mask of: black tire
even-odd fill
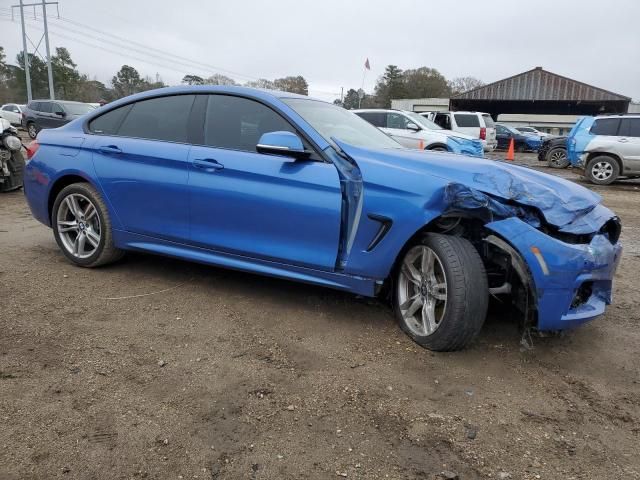
[[[617,160],[608,155],[600,155],[591,159],[586,166],[584,175],[590,182],[599,185],[609,185],[617,179],[620,173],[620,169]]]
[[[552,168],[562,169],[567,167],[570,163],[567,154],[566,148],[560,147],[555,147],[547,152],[546,157],[549,166]]]
[[[436,152],[447,152],[449,151],[446,146],[440,145],[434,145],[426,148],[426,150]]]
[[[64,254],[70,261],[78,266],[92,268],[112,263],[120,259],[124,255],[124,251],[115,247],[113,242],[112,225],[109,213],[106,205],[100,195],[93,186],[87,183],[75,183],[64,188],[57,196],[53,206],[51,221],[56,242]],[[95,208],[100,224],[100,239],[97,246],[91,255],[86,258],[79,258],[67,249],[61,237],[58,227],[58,214],[62,204],[70,194],[79,194],[89,199]]]
[[[25,162],[22,152],[18,151],[12,153],[11,157],[7,162],[7,166],[10,173],[10,177],[2,177],[3,181],[0,185],[0,193],[8,192],[16,190],[23,186],[23,178]]]
[[[28,134],[31,139],[35,139],[36,138],[39,131],[40,130],[34,122],[29,122],[26,129]]]
[[[392,286],[393,290],[393,307],[396,318],[402,330],[419,345],[434,351],[453,351],[463,349],[478,335],[485,320],[489,297],[487,278],[483,263],[476,249],[468,240],[458,237],[429,233],[404,253],[394,273]],[[426,246],[435,254],[442,268],[446,285],[446,301],[441,319],[433,332],[427,335],[422,335],[416,332],[403,317],[400,300],[402,285],[402,266],[404,261],[410,258],[413,247]]]

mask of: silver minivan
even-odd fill
[[[487,113],[481,112],[459,111],[454,112],[446,111],[439,111],[435,112],[423,112],[421,114],[444,129],[466,134],[478,139],[482,142],[485,151],[493,151],[497,146],[496,131],[495,124],[491,116]]]

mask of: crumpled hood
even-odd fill
[[[404,149],[371,150],[357,147],[335,140],[345,153],[351,157],[360,165],[366,180],[366,168],[364,164],[375,165],[381,168],[393,168],[401,170],[407,175],[422,175],[426,177],[437,177],[450,183],[462,184],[487,194],[524,205],[538,208],[544,216],[547,222],[559,228],[573,224],[587,213],[593,210],[601,201],[601,196],[586,188],[564,179],[527,168],[499,161],[491,161],[465,156]],[[398,189],[403,187],[396,184],[388,186]],[[397,176],[388,176],[397,180]]]

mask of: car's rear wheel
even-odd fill
[[[567,157],[567,153],[565,148],[557,147],[550,150],[547,154],[548,163],[550,167],[559,169],[566,168],[570,163]]]
[[[35,139],[37,135],[38,131],[38,129],[35,123],[31,122],[27,124],[27,132],[29,136],[31,139]]]
[[[607,155],[601,155],[593,158],[588,162],[585,171],[585,175],[592,183],[600,185],[607,185],[616,180],[620,172],[619,165],[615,159]]]
[[[52,224],[56,241],[58,245],[67,258],[77,265],[84,267],[96,267],[116,261],[122,257],[123,251],[114,246],[111,221],[107,207],[98,192],[90,185],[86,183],[77,183],[65,187],[58,195],[55,201],[52,212]]]
[[[403,331],[417,343],[426,348],[437,351],[452,351],[464,348],[477,336],[485,320],[488,303],[488,285],[484,266],[478,253],[471,243],[464,238],[438,234],[427,234],[421,240],[406,251],[395,273],[393,302],[396,317]]]

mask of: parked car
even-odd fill
[[[566,146],[567,136],[551,136],[542,140],[542,143],[538,150],[538,161],[546,161],[551,168],[565,168],[570,165],[567,155],[567,150]]]
[[[615,115],[598,117],[585,117],[579,120],[569,134],[567,142],[568,156],[572,165],[583,171],[585,177],[595,184],[607,185],[619,178],[640,178],[640,115]]]
[[[416,343],[434,350],[455,350],[464,347],[477,335],[485,319],[489,295],[496,295],[523,311],[523,328],[545,331],[563,330],[600,316],[611,301],[612,281],[620,256],[620,222],[595,193],[575,183],[523,167],[466,156],[444,155],[407,149],[358,116],[336,105],[289,93],[228,86],[178,86],[149,91],[115,101],[58,129],[43,130],[29,147],[24,179],[25,196],[35,218],[51,228],[61,252],[78,267],[97,267],[119,260],[127,249],[148,252],[344,290],[366,296],[389,296],[400,326]]]
[[[46,100],[35,100],[28,103],[23,111],[22,120],[22,125],[27,131],[31,138],[35,139],[39,131],[46,128],[56,128],[66,124],[73,120],[86,114],[95,109],[90,104],[70,101]]]
[[[522,133],[526,135],[531,135],[538,136],[543,139],[549,137],[553,136],[552,135],[538,130],[534,127],[528,126],[523,126],[519,127],[515,127],[515,129]]]
[[[0,118],[4,118],[4,119],[9,121],[11,125],[17,126],[21,125],[22,116],[22,112],[25,107],[25,105],[10,103],[1,106],[0,109]]]
[[[402,145],[408,148],[449,152],[482,157],[484,156],[483,146],[480,141],[468,135],[445,130],[422,116],[412,112],[397,110],[375,109],[352,110],[354,113],[380,129]]]
[[[489,114],[481,112],[470,112],[462,111],[456,112],[440,111],[438,112],[424,112],[420,114],[432,121],[444,129],[466,134],[478,139],[483,143],[483,147],[485,151],[492,151],[497,147],[495,123]]]
[[[539,148],[542,142],[540,138],[536,136],[526,135],[521,133],[514,128],[506,125],[496,123],[496,129],[497,133],[496,136],[498,145],[498,149],[508,149],[512,138],[514,141],[514,146],[515,150],[520,152],[531,151],[537,151]]]

